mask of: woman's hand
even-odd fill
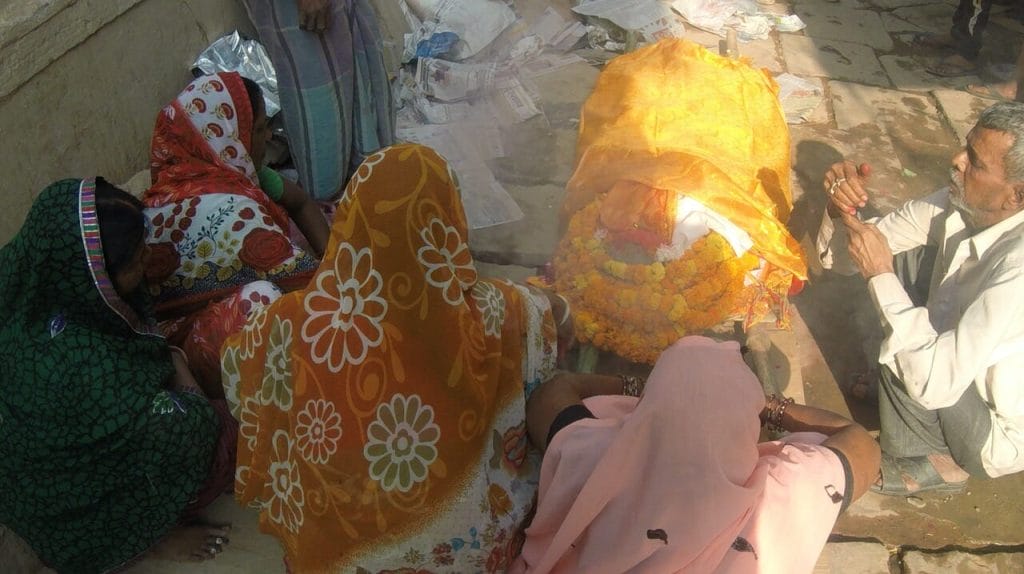
[[[312,198],[297,184],[286,178],[282,178],[284,191],[279,202],[286,210],[291,218],[302,233],[317,258],[321,259],[325,253],[330,236],[330,226],[320,208]]]
[[[331,0],[297,0],[299,15],[299,24],[301,29],[317,33],[321,33],[327,30],[331,22]]]

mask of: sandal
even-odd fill
[[[950,51],[954,49],[955,45],[952,38],[947,34],[938,34],[926,32],[921,32],[913,35],[909,45],[916,50],[946,50]]]
[[[893,456],[883,452],[881,456],[881,484],[876,483],[871,486],[871,491],[884,495],[895,496],[908,496],[924,492],[959,493],[965,489],[967,481],[957,482],[946,482],[937,471],[927,456],[910,457],[902,458]]]
[[[1015,99],[1006,97],[992,84],[970,84],[964,89],[969,93],[978,97],[1000,101],[1010,102],[1015,101]]]
[[[959,56],[952,56],[925,66],[926,71],[937,76],[950,78],[974,75],[979,72],[979,67],[975,62],[971,62],[961,57],[963,64],[952,60]]]

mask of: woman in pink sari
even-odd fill
[[[738,344],[687,336],[662,353],[640,398],[620,395],[623,390],[637,390],[637,383],[595,375],[564,375],[537,390],[528,403],[527,420],[531,441],[547,449],[542,463],[538,507],[521,554],[510,572],[577,572],[600,573],[643,572],[765,572],[790,574],[811,571],[841,509],[865,492],[879,472],[879,447],[862,427],[835,414],[770,397],[767,405],[756,378],[743,362]],[[757,443],[763,420],[792,433],[781,440]]]

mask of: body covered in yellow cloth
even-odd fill
[[[573,302],[580,339],[634,360],[653,362],[659,350],[683,335],[703,330],[731,317],[742,317],[748,325],[773,311],[785,321],[785,299],[792,285],[806,279],[806,266],[800,247],[784,226],[791,212],[789,136],[774,81],[765,71],[752,69],[746,62],[722,58],[686,40],[664,40],[611,61],[583,108],[575,172],[569,183],[562,213],[566,231],[555,257],[556,288]]]

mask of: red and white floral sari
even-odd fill
[[[249,152],[254,118],[242,77],[232,72],[197,78],[158,114],[151,145],[152,186],[143,196],[150,225],[147,240],[152,252],[148,276],[168,340],[184,349],[198,378],[216,383],[219,378],[219,349],[225,338],[240,329],[255,303],[268,302],[283,292],[305,286],[319,263],[289,240],[290,225],[286,212],[261,190]]]

